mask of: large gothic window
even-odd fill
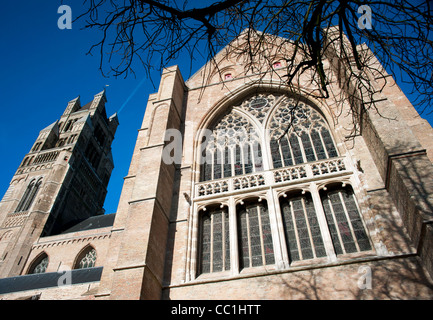
[[[202,168],[202,173],[201,180],[204,181],[223,178],[255,172],[263,170],[261,145],[257,130],[247,119],[237,112],[233,110],[221,119],[214,127],[210,135],[206,137],[205,162]]]
[[[20,212],[29,210],[30,207],[33,202],[40,187],[42,182],[42,178],[41,177],[38,181],[34,180],[31,181],[23,195],[15,211],[16,212]]]
[[[232,108],[212,127],[210,133],[203,138],[203,143],[206,145],[202,155],[204,162],[201,169],[201,181],[206,181],[264,171],[263,157],[268,156],[270,164],[268,169],[284,167],[331,158],[339,156],[327,124],[321,114],[311,106],[306,103],[284,96],[279,96],[260,94],[245,100],[239,105]],[[263,140],[266,135],[269,142],[266,148]],[[262,152],[270,152],[269,156]]]
[[[346,254],[363,252],[367,255],[372,254],[373,249],[356,200],[355,193],[350,184],[355,173],[350,158],[340,157],[329,127],[321,113],[306,101],[275,94],[256,94],[231,107],[207,132],[203,139],[201,177],[195,186],[195,197],[193,201],[201,207],[194,217],[198,238],[191,242],[191,247],[196,242],[197,262],[191,262],[191,270],[201,275],[231,270],[231,274],[255,272],[265,265],[267,270],[310,264],[331,262],[347,258]]]
[[[325,159],[338,156],[334,143],[329,131],[326,123],[321,115],[314,109],[310,106],[302,102],[296,102],[292,99],[286,98],[277,106],[269,126],[270,130],[270,150],[274,169],[276,168]]]

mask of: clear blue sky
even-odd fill
[[[108,102],[106,105],[108,117],[118,111],[125,102],[127,103],[119,115],[120,124],[112,147],[115,165],[110,184],[105,206],[107,213],[115,212],[123,183],[123,178],[127,174],[138,130],[141,125],[149,93],[157,91],[149,81],[142,82],[145,73],[137,69],[137,78],[129,77],[125,79],[104,78],[98,69],[99,63],[97,54],[93,57],[86,54],[92,44],[99,40],[99,35],[94,31],[81,30],[79,23],[72,23],[72,30],[60,30],[56,25],[61,14],[56,13],[61,4],[60,0],[36,1],[3,1],[0,14],[1,48],[0,104],[2,116],[0,118],[0,150],[2,150],[0,178],[0,199],[4,195],[12,177],[25,155],[30,149],[40,130],[52,123],[61,116],[69,101],[79,96],[82,105],[92,100],[94,95],[103,90],[106,85]],[[72,8],[73,18],[81,9],[81,1],[62,1]],[[155,73],[157,79],[160,73]]]
[[[60,117],[69,101],[80,95],[82,105],[88,102],[107,85],[108,102],[106,105],[108,117],[117,111],[126,103],[119,115],[120,124],[112,147],[115,166],[109,185],[105,206],[106,213],[115,213],[124,178],[127,174],[138,130],[141,124],[149,94],[157,91],[147,79],[143,82],[144,71],[136,69],[137,77],[129,77],[125,79],[104,78],[99,71],[99,57],[96,53],[94,57],[85,55],[91,45],[98,41],[100,35],[94,30],[82,30],[79,23],[72,23],[72,30],[60,30],[57,26],[57,21],[61,15],[56,12],[62,1],[58,0],[30,1],[3,1],[0,13],[0,28],[1,32],[0,51],[1,56],[0,63],[0,104],[2,116],[0,118],[0,149],[2,153],[0,160],[0,199],[2,198],[14,173],[25,155],[30,149],[40,130],[52,123]],[[81,10],[82,0],[64,0],[63,4],[70,5],[74,18]],[[189,67],[181,60],[177,62],[185,79],[189,76]],[[158,85],[160,72],[154,72],[153,77]],[[191,71],[197,71],[199,63]],[[428,121],[433,122],[431,114]]]

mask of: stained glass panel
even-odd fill
[[[258,266],[263,265],[261,250],[260,232],[259,223],[258,208],[255,206],[251,206],[253,207],[247,208],[248,215],[249,229],[249,238],[251,253],[251,266]]]
[[[292,159],[290,147],[288,143],[287,136],[285,135],[280,139],[281,149],[283,156],[284,164],[285,166],[289,166],[293,165],[293,161]]]
[[[200,264],[200,273],[210,273],[210,267],[211,245],[211,219],[209,214],[203,214],[201,221],[201,250],[200,255],[201,253]]]
[[[222,158],[221,151],[218,149],[217,148],[214,154],[213,175],[213,179],[220,179],[221,177],[221,168]]]
[[[275,262],[273,246],[271,229],[269,216],[267,208],[263,205],[259,205],[260,213],[261,224],[262,230],[263,252],[265,259],[266,265],[274,264]]]
[[[253,170],[252,158],[251,151],[251,147],[248,143],[246,146],[245,144],[243,148],[244,164],[244,168],[245,174],[251,173]]]
[[[371,246],[367,235],[362,222],[357,206],[355,202],[354,194],[351,192],[342,192],[341,195],[343,199],[345,206],[346,211],[347,210],[348,214],[356,240],[361,251],[371,250]]]
[[[269,216],[266,206],[263,204],[251,204],[246,207],[247,208],[241,207],[238,214],[238,229],[239,245],[240,263],[242,268],[266,265],[275,263],[274,253]]]
[[[293,153],[294,159],[296,164],[300,164],[305,162],[304,161],[302,153],[297,135],[293,133],[294,134],[291,134],[289,139],[291,148]]]
[[[200,234],[199,261],[199,273],[203,273],[218,272],[230,269],[230,240],[229,219],[227,210],[214,209],[207,213],[203,213],[201,217]]]
[[[80,261],[78,267],[78,269],[89,268],[91,268],[95,266],[96,260],[96,250],[92,248],[92,249],[88,251]]]
[[[290,261],[305,260],[325,256],[326,254],[316,213],[310,194],[299,196],[294,196],[287,198],[281,198],[280,204],[281,206],[287,247]]]
[[[249,242],[248,232],[247,217],[247,213],[246,209],[242,208],[241,209],[238,215],[238,238],[240,267],[242,268],[251,266],[250,265],[249,259],[250,255]]]
[[[316,160],[315,154],[314,153],[313,148],[311,144],[310,138],[308,134],[304,132],[301,136],[301,139],[303,146],[307,162],[314,161]]]
[[[239,145],[236,145],[235,150],[235,164],[234,162],[235,175],[242,175],[243,173],[243,169],[242,167],[243,165],[241,161],[241,149]]]
[[[292,213],[290,202],[283,202],[281,205],[284,226],[285,232],[286,245],[288,250],[289,258],[290,261],[296,261],[300,259],[299,255],[299,251],[295,229],[293,222]]]
[[[322,128],[321,133],[328,155],[329,158],[336,157],[338,156],[338,154],[333,142],[332,138],[329,132],[326,128]]]
[[[48,256],[44,256],[33,268],[33,270],[29,273],[34,274],[45,273],[47,268],[48,264],[49,261]]]
[[[230,150],[227,146],[224,150],[224,177],[230,177],[232,176],[231,159]]]
[[[344,189],[339,189],[328,191],[322,195],[322,202],[335,250],[337,254],[348,253],[371,250],[371,246],[366,232],[361,219],[362,219],[356,205],[353,191],[347,187]]]
[[[212,242],[213,246],[212,250],[213,260],[213,266],[212,271],[214,272],[223,271],[223,236],[222,213],[213,213],[213,220],[212,224],[213,230],[213,240]]]
[[[311,139],[313,142],[316,153],[318,160],[325,159],[327,158],[327,156],[323,146],[321,138],[319,134],[316,130],[313,129],[311,132]]]
[[[262,156],[261,147],[259,143],[255,142],[254,144],[253,142],[254,163],[254,166],[255,172],[263,171],[263,165]]]
[[[229,213],[227,212],[225,212],[223,216],[224,216],[224,244],[225,258],[224,260],[225,270],[229,270],[230,268],[230,239],[229,220]]]
[[[272,158],[273,162],[273,167],[275,168],[279,168],[283,166],[282,164],[281,157],[279,149],[278,141],[272,139],[270,143],[271,153]]]

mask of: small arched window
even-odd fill
[[[350,186],[343,187],[336,187],[325,190],[321,190],[321,198],[323,207],[336,254],[342,254],[365,251],[372,250],[371,245],[358,208],[354,193]]]
[[[74,269],[78,269],[91,268],[95,266],[96,260],[97,254],[96,256],[96,251],[93,247],[89,246],[89,247],[82,251],[79,255],[75,266]]]
[[[39,255],[31,265],[29,269],[29,274],[34,274],[45,273],[48,266],[49,260],[48,255],[44,253],[40,255]]]
[[[295,192],[280,198],[280,204],[284,230],[287,249],[290,262],[310,259],[327,256],[318,221],[316,212],[311,195],[308,193],[303,194]]]
[[[201,213],[200,226],[199,266],[199,273],[207,273],[218,272],[230,269],[230,247],[229,224],[229,217],[227,207],[221,209],[218,205],[214,207],[211,207]]]
[[[238,227],[239,254],[240,264],[241,268],[255,267],[256,266],[270,265],[275,263],[274,252],[269,215],[266,201],[259,202],[257,201],[245,203],[244,205],[239,205],[237,209]]]
[[[283,67],[282,66],[281,62],[279,61],[277,61],[273,63],[273,68],[276,69]]]

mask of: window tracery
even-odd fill
[[[272,118],[269,126],[270,130],[270,144],[273,166],[276,168],[297,164],[331,158],[338,156],[337,151],[330,134],[326,123],[321,115],[310,106],[301,101],[295,102],[293,99],[285,97],[275,111]]]
[[[263,123],[266,116],[270,109],[274,106],[276,101],[280,96],[276,96],[272,94],[260,94],[252,97],[244,101],[240,106],[240,107],[254,116],[259,122]]]
[[[90,268],[94,267],[96,262],[96,251],[94,248],[90,247],[83,252],[81,254],[78,260],[79,260],[77,264],[75,269],[79,269]]]
[[[261,145],[259,136],[257,131],[249,121],[237,112],[232,110],[222,118],[213,129],[207,140],[206,153],[206,160],[203,166],[201,180],[207,181],[217,179],[256,172],[263,170]]]
[[[48,256],[44,253],[36,259],[36,260],[30,268],[29,274],[34,274],[45,273],[48,266],[49,260]]]

